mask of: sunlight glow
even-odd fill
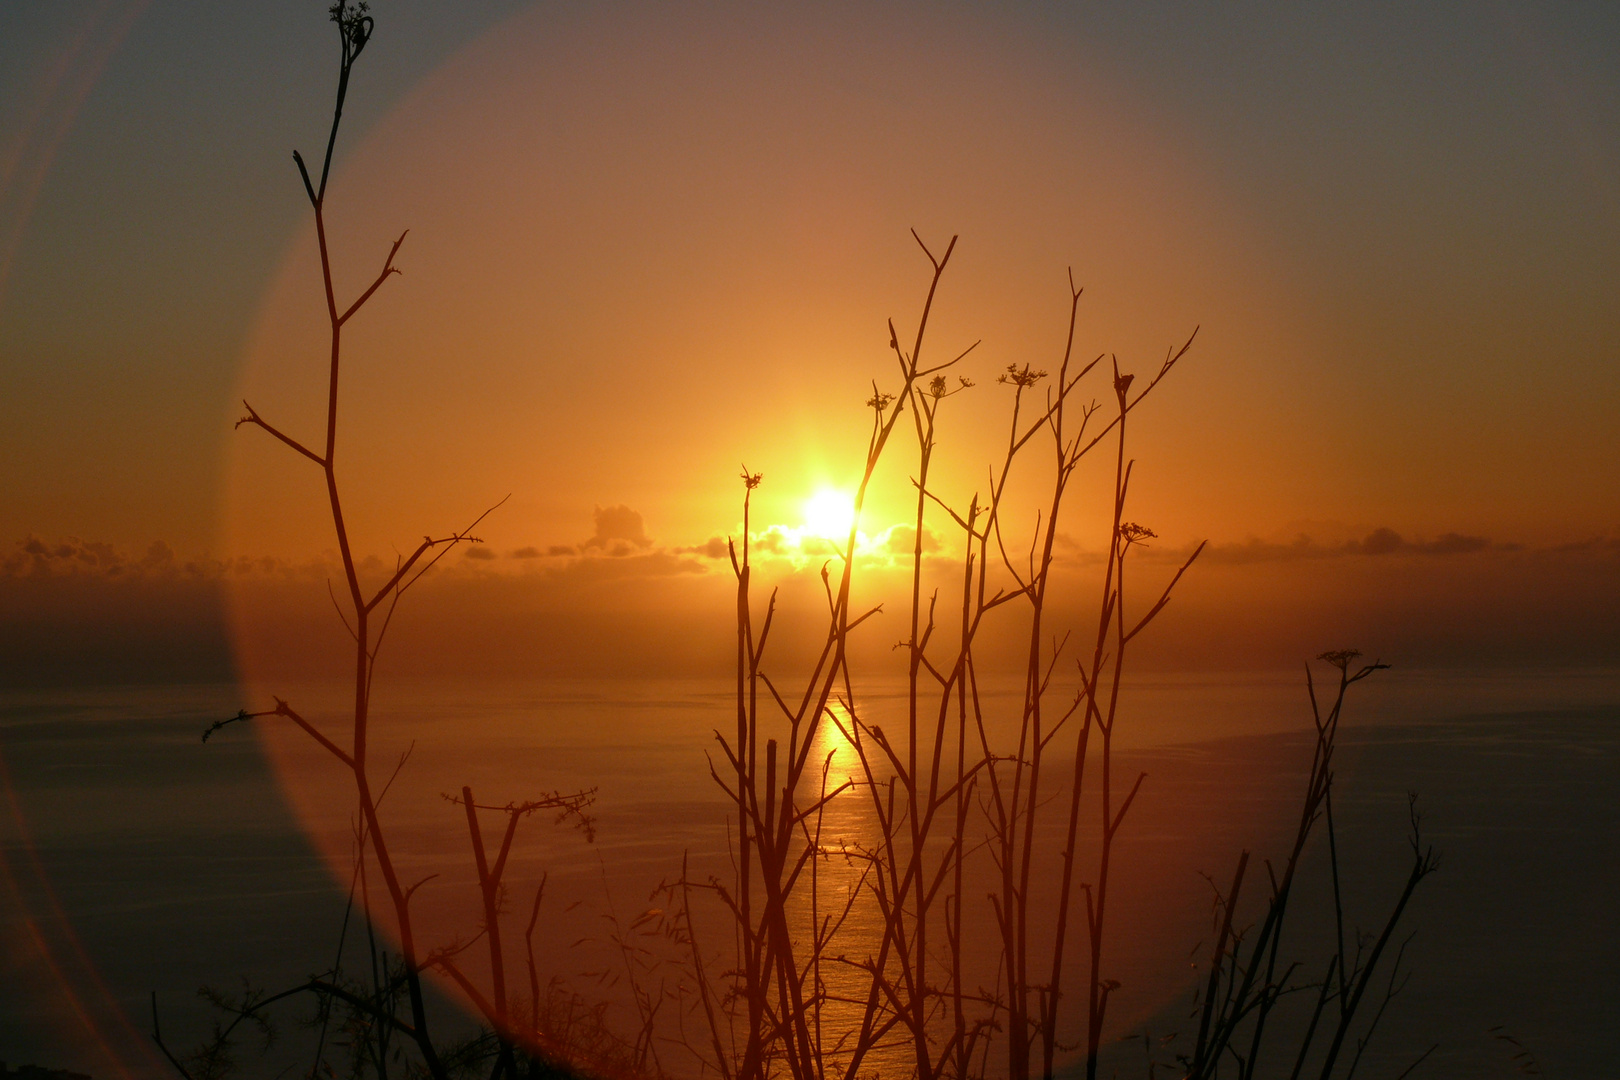
[[[805,503],[803,509],[806,532],[826,539],[841,542],[847,540],[854,518],[854,510],[852,498],[844,492],[829,488],[818,489]]]

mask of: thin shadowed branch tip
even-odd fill
[[[912,227],[911,234],[932,264],[937,275],[941,272],[948,261],[954,249],[955,244],[960,237],[953,235],[942,257],[936,258],[929,247],[921,238],[916,229]]]
[[[240,709],[236,715],[226,719],[214,721],[209,727],[204,730],[201,736],[201,741],[205,743],[210,739],[211,735],[227,726],[235,723],[248,721],[267,714],[263,713],[251,713],[244,709]]]

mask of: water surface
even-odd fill
[[[228,728],[203,745],[200,730],[249,701],[234,685],[12,692],[0,697],[0,748],[6,771],[0,1057],[107,1075],[167,1075],[149,1048],[150,992],[156,990],[173,1042],[194,1041],[210,1018],[197,986],[282,985],[331,965],[350,900],[351,809],[340,769],[297,732]],[[1368,683],[1347,714],[1338,808],[1354,918],[1367,929],[1379,921],[1405,870],[1406,791],[1417,790],[1443,869],[1423,886],[1409,921],[1411,979],[1386,1017],[1363,1068],[1392,1076],[1434,1042],[1440,1045],[1416,1076],[1506,1075],[1518,1040],[1546,1075],[1600,1076],[1611,1064],[1604,1034],[1620,1002],[1619,872],[1620,682],[1613,673],[1390,673]],[[477,933],[464,817],[440,797],[469,783],[481,801],[524,800],[543,790],[596,788],[597,842],[541,820],[524,825],[508,879],[522,900],[548,874],[542,963],[581,986],[602,968],[608,914],[630,921],[682,864],[724,873],[727,808],[704,763],[714,732],[735,722],[724,682],[552,683],[488,686],[390,684],[379,692],[373,762],[386,775],[401,752],[411,750],[384,808],[404,872],[441,875],[422,890],[422,919],[446,938]],[[1148,774],[1119,855],[1119,917],[1110,925],[1118,1034],[1162,1035],[1185,1027],[1187,971],[1207,927],[1209,892],[1200,871],[1224,879],[1239,848],[1274,855],[1285,838],[1309,754],[1302,682],[1290,672],[1270,676],[1149,678],[1129,688],[1120,743],[1120,775]],[[306,686],[285,693],[339,733],[340,691]],[[871,686],[868,706],[879,721],[902,710],[896,686]],[[836,806],[830,830],[859,836],[864,808],[857,800]],[[1142,1072],[1142,1039],[1113,1048],[1123,1076]],[[1295,944],[1305,954],[1323,943],[1306,920]],[[346,939],[351,950],[365,939],[351,916]],[[836,772],[854,759],[829,742]]]

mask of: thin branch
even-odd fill
[[[343,325],[362,307],[390,276],[402,273],[393,266],[393,261],[409,230],[405,230],[393,243],[392,247],[378,276],[366,291],[336,320],[339,326]]]
[[[364,606],[364,611],[370,613],[396,586],[401,594],[412,585],[456,544],[461,542],[482,543],[480,539],[471,535],[471,531],[485,518],[511,498],[509,494],[484,511],[464,529],[447,537],[436,539],[426,536],[414,552]],[[417,574],[402,582],[422,556],[436,548],[441,549]]]
[[[285,444],[322,467],[326,466],[326,459],[315,453],[263,420],[245,399],[242,403],[248,414],[235,422],[234,428],[239,428],[245,424],[252,424],[260,427]]]

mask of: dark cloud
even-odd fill
[[[651,545],[651,539],[646,535],[642,515],[625,505],[595,507],[595,535],[582,545],[587,548],[601,548],[609,550],[610,554],[627,554],[634,548],[645,549]]]
[[[15,549],[0,560],[0,576],[14,577],[35,576],[86,575],[105,577],[138,577],[169,574],[182,570],[171,547],[163,541],[155,541],[138,557],[119,552],[114,545],[71,537],[49,542],[31,534],[15,544]],[[198,570],[193,564],[183,569]]]
[[[1400,550],[1404,544],[1403,538],[1393,530],[1386,527],[1381,527],[1372,531],[1360,542],[1359,549],[1361,553],[1372,555],[1388,554]],[[1353,543],[1350,549],[1355,550]]]
[[[1565,555],[1590,556],[1604,560],[1620,559],[1620,536],[1610,537],[1600,536],[1561,545],[1546,549],[1546,553],[1552,555]]]
[[[1598,536],[1556,545],[1519,548],[1453,532],[1413,540],[1388,531],[1324,544],[1302,534],[1292,542],[1214,545],[1179,588],[1143,657],[1150,666],[1195,668],[1289,663],[1307,639],[1315,650],[1345,642],[1406,663],[1607,662],[1615,653],[1620,607],[1620,535]],[[234,625],[289,675],[343,662],[345,636],[331,609],[328,582],[342,582],[334,557],[296,562],[267,558],[185,562],[161,542],[127,555],[112,544],[30,536],[0,554],[0,684],[229,678],[232,670],[230,610],[251,615]],[[612,663],[627,671],[726,662],[733,587],[724,568],[725,541],[718,537],[683,550],[636,549],[631,541],[515,561],[447,560],[410,596],[394,659],[412,666],[522,671],[541,663],[568,670]],[[785,587],[784,612],[820,610],[819,560],[794,559],[760,571]],[[1066,585],[1052,600],[1054,625],[1089,618],[1089,577],[1071,560]],[[907,558],[876,553],[865,581],[875,596],[891,595]],[[1156,545],[1140,552],[1148,577],[1166,581],[1188,549]],[[396,558],[360,560],[362,583],[375,588],[395,569]],[[786,556],[801,554],[790,536],[769,533],[755,540],[757,552],[780,540]],[[999,632],[986,638],[988,665],[1010,639]],[[776,639],[783,649],[817,644],[790,636]]]
[[[0,579],[63,578],[109,581],[159,581],[176,578],[210,581],[253,578],[298,578],[319,580],[342,574],[333,553],[326,558],[295,561],[269,556],[239,556],[225,560],[202,558],[182,560],[167,542],[155,540],[138,555],[130,554],[109,543],[70,537],[48,542],[32,534],[16,543],[9,554],[0,555]],[[357,560],[356,568],[362,575],[388,575],[393,572],[397,560],[370,556]]]
[[[650,549],[654,541],[646,535],[643,515],[627,506],[619,504],[604,507],[598,505],[594,511],[594,534],[576,545],[556,544],[550,545],[543,550],[536,546],[525,546],[512,551],[509,558],[521,560],[530,560],[542,558],[566,558],[597,553],[613,558],[624,558]],[[469,555],[475,558],[489,557]]]
[[[494,552],[481,545],[474,544],[469,546],[465,553],[465,558],[476,560],[493,560],[498,557]]]
[[[613,580],[642,577],[664,577],[687,574],[707,574],[708,568],[696,559],[665,551],[655,551],[637,554],[626,545],[609,551],[610,558],[578,558],[546,572],[549,577],[559,580]]]
[[[1443,534],[1435,540],[1412,545],[1412,550],[1426,554],[1445,555],[1465,553],[1485,550],[1493,546],[1486,538],[1449,532]]]
[[[71,537],[49,543],[31,534],[16,544],[15,551],[0,560],[0,572],[7,576],[52,576],[62,574],[88,574],[107,576],[162,574],[176,569],[175,555],[169,545],[161,540],[153,542],[140,557],[127,556],[110,544]]]
[[[1431,541],[1408,541],[1392,529],[1380,526],[1358,543],[1353,541],[1346,545],[1347,552],[1374,555],[1381,555],[1402,552],[1435,555],[1449,555],[1482,551],[1494,546],[1486,538],[1448,532]]]
[[[1383,557],[1398,555],[1455,556],[1489,551],[1508,552],[1523,550],[1520,544],[1497,544],[1487,538],[1447,531],[1432,539],[1407,539],[1391,528],[1382,526],[1374,529],[1360,539],[1331,544],[1320,542],[1303,533],[1288,542],[1265,541],[1253,538],[1239,543],[1211,544],[1201,558],[1208,563],[1242,564],[1360,556]],[[1165,561],[1182,560],[1190,553],[1190,548],[1162,548],[1149,557]]]
[[[693,554],[712,559],[718,559],[726,557],[728,553],[728,541],[724,538],[716,536],[701,544],[690,546],[672,548],[674,554]]]

